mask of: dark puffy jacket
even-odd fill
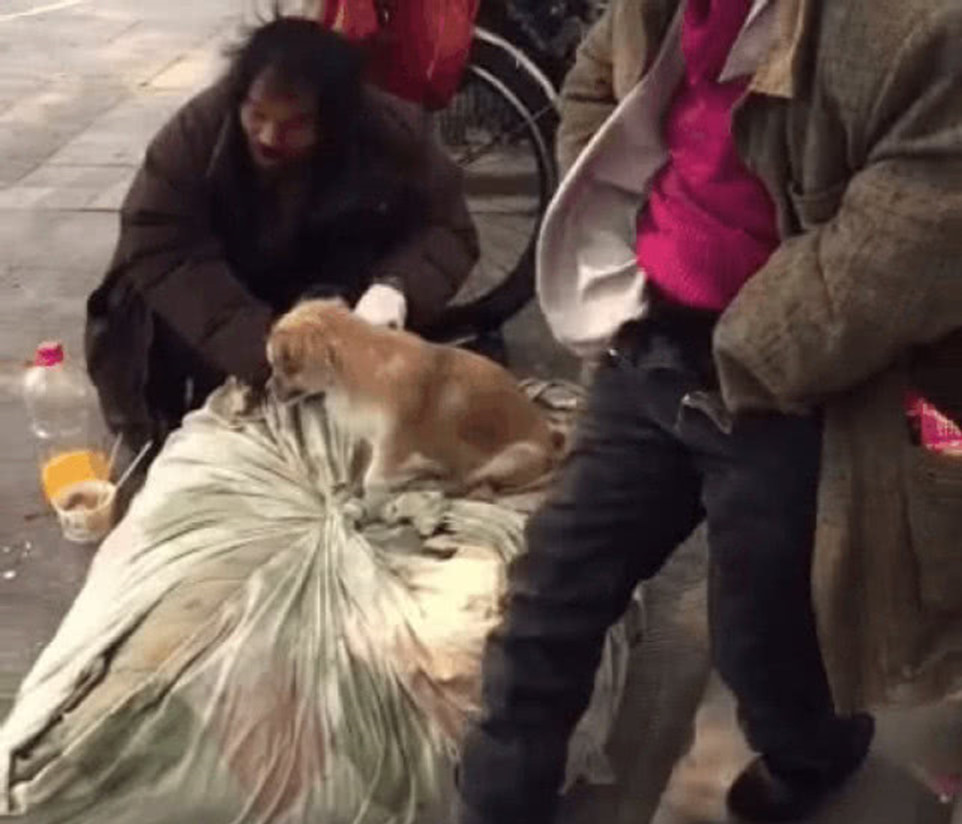
[[[366,93],[363,116],[334,163],[315,167],[294,209],[284,211],[266,206],[250,167],[235,106],[224,81],[206,90],[183,107],[153,140],[122,209],[120,239],[104,281],[87,302],[86,359],[109,425],[139,441],[179,422],[176,398],[171,412],[157,410],[157,386],[166,394],[182,393],[187,378],[197,378],[205,390],[231,374],[254,383],[266,377],[265,336],[273,319],[306,293],[327,287],[353,301],[375,280],[390,280],[401,283],[409,302],[409,324],[416,330],[436,318],[470,273],[478,254],[477,239],[465,202],[460,171],[399,102],[375,92]]]

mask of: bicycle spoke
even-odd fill
[[[506,216],[496,215],[489,216],[485,214],[483,221],[485,225],[491,227],[496,231],[502,234],[509,234],[520,237],[525,238],[529,237],[536,221],[536,216],[524,216],[525,227],[518,227],[516,219],[506,218]],[[492,222],[500,218],[503,221],[499,224],[492,227]],[[507,223],[506,220],[511,220],[511,223]]]
[[[467,82],[438,122],[440,136],[449,154],[463,171],[468,208],[478,231],[481,257],[453,303],[468,309],[465,313],[452,312],[446,327],[443,318],[436,331],[440,335],[468,334],[495,328],[532,297],[533,288],[532,253],[542,212],[555,185],[556,170],[552,151],[557,110],[538,79],[505,48],[483,40],[477,42]]]
[[[511,139],[519,136],[530,128],[530,123],[526,120],[522,122],[506,135],[502,133],[497,135],[489,142],[474,150],[458,160],[459,165],[465,166],[472,164],[475,160],[484,155],[500,143],[505,142],[505,138]],[[531,123],[536,123],[549,112],[554,110],[554,105],[549,103],[531,116]]]

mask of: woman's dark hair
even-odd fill
[[[242,44],[230,50],[231,64],[228,75],[233,101],[237,107],[245,99],[252,84],[263,71],[270,70],[274,81],[284,89],[303,90],[316,96],[319,115],[334,132],[330,137],[344,137],[358,117],[361,99],[364,68],[364,54],[360,48],[339,35],[307,19],[275,16],[273,20],[254,29]]]

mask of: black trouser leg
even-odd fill
[[[749,739],[775,769],[788,773],[832,771],[839,749],[847,749],[851,727],[834,714],[816,635],[809,587],[821,438],[817,421],[773,415],[740,417],[728,433],[724,414],[703,392],[711,388],[710,323],[697,318],[685,323],[673,319],[640,327],[631,356],[599,370],[577,447],[550,502],[529,522],[529,551],[511,569],[507,618],[489,642],[484,663],[486,717],[468,738],[464,752],[462,792],[468,808],[463,821],[490,824],[536,824],[549,821],[564,766],[568,736],[588,700],[606,629],[621,615],[637,582],[654,574],[695,525],[705,507],[711,552],[711,617],[715,663],[737,696]]]
[[[180,426],[185,415],[203,404],[209,394],[225,380],[226,376],[218,372],[206,363],[198,352],[189,347],[178,334],[159,318],[154,319],[154,337],[150,352],[146,390],[147,404],[161,439]]]
[[[660,410],[678,403],[633,366],[610,364],[599,370],[572,455],[562,470],[552,498],[528,523],[528,550],[510,570],[508,601],[505,622],[490,638],[484,660],[485,719],[467,738],[462,761],[462,793],[467,805],[466,820],[497,821],[501,824],[537,824],[551,820],[565,764],[568,737],[588,702],[607,629],[623,614],[638,580],[652,576],[701,519],[697,476],[688,454],[674,438],[651,422]]]
[[[830,764],[849,728],[836,718],[818,643],[811,597],[811,565],[814,536],[821,439],[820,425],[816,419],[775,415],[747,416],[738,420],[729,436],[719,431],[708,418],[693,410],[684,410],[681,434],[692,449],[703,478],[703,501],[708,523],[710,552],[710,621],[715,665],[737,697],[742,721],[751,745],[766,757],[772,767],[783,772],[821,770]]]

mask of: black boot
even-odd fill
[[[730,789],[727,800],[728,808],[741,821],[763,823],[792,822],[808,818],[859,769],[867,756],[874,733],[874,721],[869,715],[857,715],[850,720],[851,733],[847,738],[847,745],[824,770],[788,772],[778,770],[762,757],[756,759],[741,774]]]
[[[484,333],[460,344],[462,348],[484,356],[507,368],[508,364],[508,353],[505,339],[502,331],[499,329]]]

